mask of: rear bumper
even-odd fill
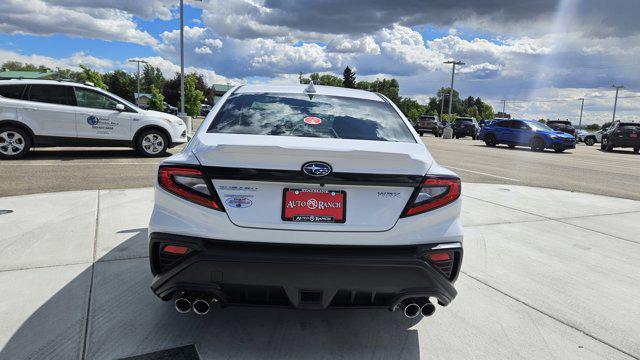
[[[269,244],[214,240],[158,233],[151,233],[150,238],[150,255],[151,269],[155,276],[151,288],[157,296],[164,300],[169,300],[179,291],[197,292],[215,295],[220,299],[222,305],[277,306],[310,309],[341,308],[393,308],[405,298],[420,297],[436,297],[443,306],[448,304],[458,295],[453,285],[457,277],[462,259],[461,243],[436,244],[413,246],[332,246]],[[168,257],[160,251],[167,244],[187,246],[193,250],[181,257]],[[436,264],[423,259],[425,254],[434,251],[451,253],[451,261]]]
[[[553,149],[553,148],[557,147],[561,147],[563,149],[574,149],[576,146],[577,141],[575,140],[574,140],[570,142],[568,141],[554,141],[550,143],[549,148]]]
[[[454,129],[453,132],[454,135],[463,136],[472,136],[475,134],[475,130],[471,129]]]

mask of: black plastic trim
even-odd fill
[[[352,185],[385,186],[415,187],[421,184],[424,175],[378,174],[335,172],[323,177],[312,177],[299,170],[254,169],[248,168],[216,167],[203,167],[204,171],[208,177],[215,179],[259,181],[270,182],[294,182],[298,183]]]

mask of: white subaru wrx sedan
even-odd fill
[[[150,268],[155,276],[151,288],[163,300],[173,300],[177,311],[205,314],[216,304],[220,306],[248,305],[289,307],[303,309],[348,308],[381,308],[400,311],[408,317],[429,316],[435,311],[435,301],[445,307],[457,294],[453,285],[460,269],[462,257],[460,179],[452,172],[436,164],[410,123],[389,99],[380,94],[358,90],[310,85],[289,86],[246,85],[230,90],[212,110],[185,149],[161,163],[155,188],[155,204],[149,227]]]

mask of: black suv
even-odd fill
[[[576,130],[573,126],[570,121],[566,120],[550,120],[546,122],[546,125],[557,131],[559,131],[570,134],[575,136],[576,134]]]
[[[480,127],[476,121],[476,119],[471,117],[457,117],[453,122],[452,126],[453,132],[453,136],[456,138],[462,138],[466,136],[470,136],[474,140],[476,140],[478,136],[480,131]]]
[[[418,120],[417,123],[414,127],[416,131],[421,136],[428,132],[432,133],[434,136],[438,137],[442,135],[442,132],[445,126],[445,124],[439,120],[437,116],[422,115]]]
[[[635,153],[640,152],[640,123],[615,121],[602,135],[601,150],[610,151],[617,147],[628,148],[632,148]]]

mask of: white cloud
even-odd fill
[[[198,54],[211,54],[213,53],[211,49],[209,47],[205,46],[203,46],[195,48],[195,52]]]
[[[221,40],[219,39],[206,39],[202,41],[204,42],[203,43],[211,47],[216,48],[221,48],[223,44]]]
[[[3,0],[0,4],[0,32],[41,35],[64,34],[88,38],[95,38],[112,41],[122,41],[135,43],[143,45],[154,45],[157,41],[148,33],[139,29],[131,14],[117,9],[67,7],[51,4],[43,0],[24,1],[20,0]]]
[[[117,64],[112,60],[88,55],[82,52],[75,53],[69,57],[63,58],[56,58],[34,54],[30,55],[25,55],[12,51],[0,49],[0,64],[9,61],[18,61],[24,63],[30,63],[38,66],[43,65],[52,69],[61,68],[67,68],[75,70],[80,70],[79,64],[85,65],[91,68],[101,71],[107,71],[112,69]]]
[[[377,44],[372,36],[367,36],[355,39],[342,36],[337,36],[328,43],[326,48],[328,52],[345,53],[373,54],[375,55],[380,53],[380,46]]]

